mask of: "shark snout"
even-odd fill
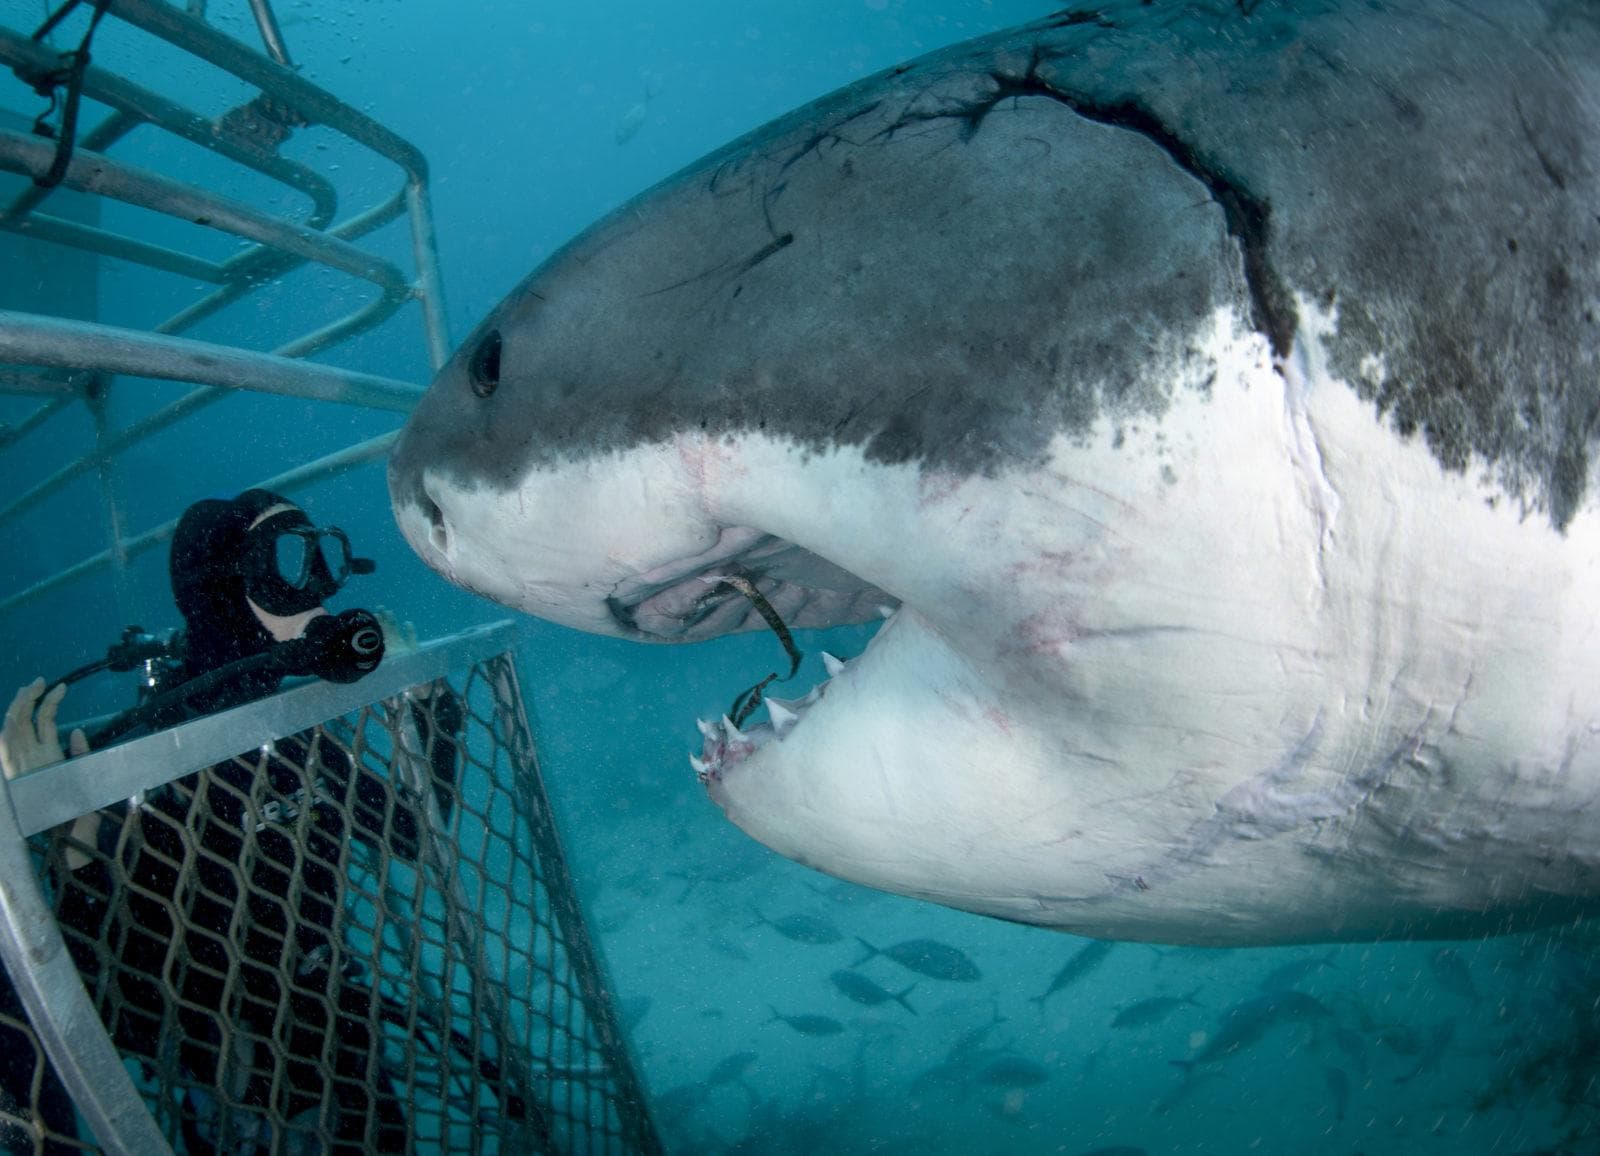
[[[390,454],[387,476],[393,512],[402,534],[421,557],[437,569],[446,572],[453,562],[458,539],[439,476],[425,467],[425,455],[419,453],[412,431],[409,426]]]
[[[415,532],[444,563],[448,564],[452,561],[456,539],[450,520],[440,499],[438,482],[423,476],[418,488],[419,495],[409,514],[418,524]]]

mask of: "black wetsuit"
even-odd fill
[[[397,1152],[407,1147],[407,1115],[381,1066],[380,1024],[386,1009],[365,979],[361,961],[347,958],[338,932],[351,854],[417,856],[418,814],[385,779],[362,767],[353,772],[348,755],[314,731],[278,741],[267,753],[253,754],[177,780],[101,824],[100,846],[108,857],[59,876],[57,914],[73,955],[116,1043],[123,1051],[154,1060],[176,1056],[184,1081],[199,1085],[182,1111],[186,1146],[191,1153],[213,1150],[218,1123],[209,1088],[246,1104],[316,1129],[325,1099],[337,1106],[329,1115],[337,1151]],[[447,802],[454,778],[454,743],[429,743],[424,711],[415,711],[441,803]],[[447,694],[436,709],[445,731],[459,725],[460,701]],[[235,1108],[228,1151],[249,1151]],[[263,1151],[272,1142],[264,1127],[259,1140]],[[240,1030],[225,1033],[219,1020]],[[169,1007],[168,989],[180,997]]]

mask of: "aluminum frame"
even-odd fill
[[[0,392],[39,398],[33,412],[0,432],[0,453],[39,432],[53,417],[81,404],[90,411],[97,432],[93,446],[0,509],[0,523],[25,513],[71,480],[92,472],[99,476],[107,548],[0,599],[0,611],[14,611],[67,582],[110,568],[121,590],[128,558],[165,537],[166,526],[126,532],[116,466],[122,454],[240,389],[405,413],[423,390],[416,384],[302,361],[380,323],[415,299],[430,369],[440,368],[450,352],[425,157],[409,141],[295,72],[270,0],[246,0],[263,44],[257,50],[206,23],[204,2],[181,7],[165,0],[109,0],[97,37],[133,32],[157,38],[259,91],[259,98],[214,118],[99,66],[84,69],[82,95],[111,109],[99,123],[82,125],[62,186],[133,205],[251,242],[244,250],[221,261],[130,235],[70,221],[49,212],[50,191],[31,187],[0,207],[0,230],[194,279],[216,288],[146,332],[15,311],[0,311]],[[367,301],[266,353],[176,336],[248,297],[259,286],[307,264],[321,266],[366,287]],[[304,198],[308,214],[299,219],[222,196],[186,181],[141,168],[106,152],[135,131],[160,131],[201,147]],[[327,175],[275,151],[290,128],[312,125],[335,132],[399,170],[399,186],[376,202],[341,212],[337,190]],[[200,388],[121,429],[109,427],[105,398],[117,375],[195,383]],[[51,169],[56,143],[0,127],[0,169],[37,179]],[[0,64],[32,80],[59,66],[59,54],[15,30],[0,27]],[[359,246],[361,239],[402,216],[408,220],[413,276]],[[351,465],[343,451],[290,474],[303,486]],[[264,118],[278,134],[250,135]]]
[[[547,1025],[545,1052],[518,1041],[517,1015],[500,998],[503,945],[484,943],[470,915],[475,906],[459,872],[456,830],[433,803],[426,757],[415,735],[402,725],[391,755],[390,775],[423,804],[415,865],[436,894],[445,895],[449,913],[440,924],[464,959],[483,969],[467,1004],[492,1024],[500,1067],[512,1087],[527,1091],[531,1127],[511,1132],[536,1151],[559,1152],[576,1137],[553,1131],[545,1113],[559,1110],[556,1086],[581,1084],[614,1114],[597,1149],[589,1136],[583,1150],[658,1155],[662,1150],[611,995],[603,955],[589,935],[563,851],[511,657],[519,633],[514,623],[499,622],[430,643],[385,661],[375,672],[355,684],[306,683],[256,702],[26,774],[8,784],[0,779],[0,956],[13,977],[35,1033],[103,1152],[143,1156],[173,1151],[147,1096],[135,1087],[95,1008],[41,886],[27,837],[278,740],[389,704],[405,703],[411,689],[472,669],[496,686],[495,732],[503,734],[503,788],[513,787],[538,870],[531,883],[560,937],[536,934],[526,948],[533,966],[550,969],[552,982],[577,990],[582,1021],[561,1018]],[[449,986],[414,995],[436,1023],[451,1023],[450,1004],[465,993]],[[590,1050],[591,1063],[574,1067],[548,1048],[549,1033],[559,1029]],[[568,1125],[593,1126],[593,1110]],[[402,955],[416,954],[406,940]]]

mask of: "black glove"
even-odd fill
[[[312,675],[330,681],[342,683],[355,682],[378,666],[384,654],[385,645],[380,623],[370,612],[357,608],[334,615],[324,615],[311,619],[301,637],[280,645],[278,649],[287,673]]]

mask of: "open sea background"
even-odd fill
[[[520,670],[567,848],[669,1150],[684,1153],[1362,1153],[1369,1154],[1600,1152],[1600,975],[1586,927],[1477,941],[1217,951],[1091,942],[865,891],[780,860],[736,831],[704,797],[686,763],[697,717],[718,715],[737,692],[784,661],[770,633],[681,648],[651,648],[521,620]],[[698,156],[824,92],[935,48],[1049,13],[1049,0],[594,0],[581,4],[494,0],[281,0],[276,9],[301,72],[399,132],[429,158],[451,338],[459,343],[489,308],[578,229]],[[132,532],[167,519],[201,496],[232,493],[298,463],[395,427],[395,416],[266,396],[234,396],[122,457],[116,473]],[[333,606],[388,606],[428,639],[506,616],[425,570],[398,537],[379,468],[372,465],[300,495],[317,523],[342,525],[379,570],[350,584]],[[161,550],[138,558],[126,583],[88,579],[0,620],[0,683],[11,686],[98,658],[129,621],[154,629],[175,625]],[[104,547],[97,483],[85,477],[0,529],[0,596]],[[364,297],[332,279],[302,271],[189,335],[263,349],[358,306]],[[250,97],[110,19],[95,44],[95,63],[144,79],[181,77],[190,103],[216,113]],[[187,280],[108,261],[98,279],[98,320],[148,327],[199,295]],[[326,356],[326,361],[425,384],[429,374],[415,306]],[[0,457],[5,503],[93,443],[83,414],[57,418]],[[327,169],[351,203],[371,203],[394,187],[394,175],[312,129],[284,150]],[[115,153],[243,197],[264,194],[206,153],[139,133]],[[885,954],[869,958],[858,938],[879,947],[928,938],[959,950],[982,975],[965,981],[914,972]],[[109,407],[122,425],[185,393],[179,385],[118,379]],[[804,686],[823,677],[817,652],[858,653],[870,632],[861,628],[801,636]],[[133,688],[107,676],[73,689],[66,714],[89,715],[126,705]],[[0,308],[56,301],[61,286],[0,269]],[[849,968],[905,1000],[868,1005],[850,1000],[829,976]],[[144,232],[226,256],[232,241],[152,219]],[[0,75],[0,111],[31,119],[43,104],[24,84]],[[210,0],[213,23],[254,44],[244,0]],[[39,0],[0,0],[0,24],[29,33],[44,15]],[[404,225],[390,225],[371,245],[410,268]],[[1232,1032],[1239,1045],[1218,1061],[1181,1066]],[[30,405],[3,397],[0,422],[15,421]],[[142,214],[113,206],[102,223],[126,224]],[[75,45],[83,21],[76,16],[56,44]]]

